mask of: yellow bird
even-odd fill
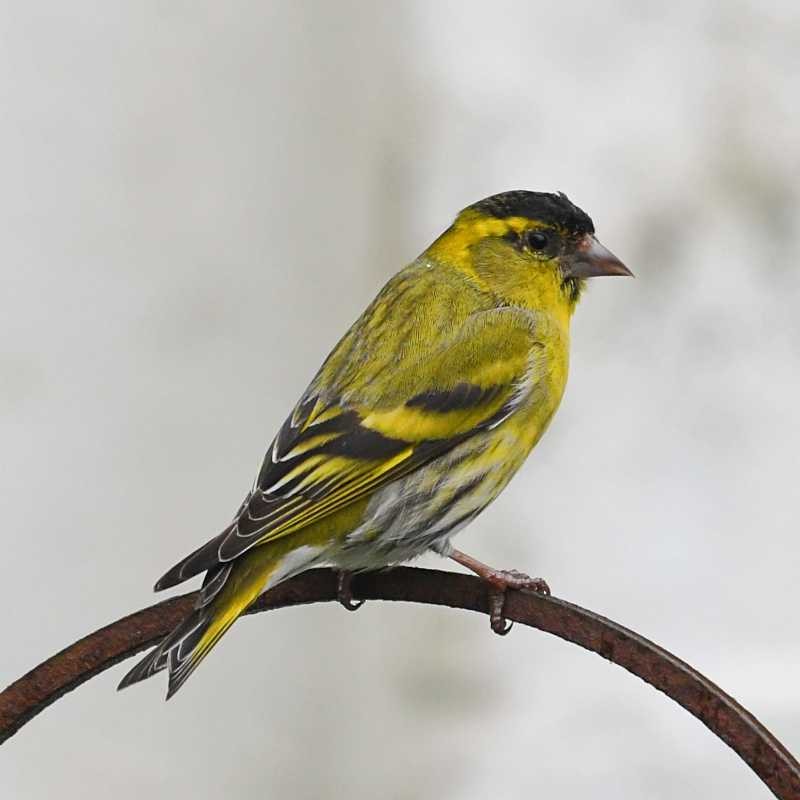
[[[493,630],[506,632],[502,611],[505,589],[525,587],[547,592],[546,583],[517,572],[496,570],[454,549],[450,539],[498,496],[543,434],[559,404],[567,381],[570,320],[588,277],[632,273],[595,238],[592,219],[563,194],[511,191],[489,197],[464,209],[449,228],[413,262],[393,277],[334,348],[271,443],[254,484],[228,528],[167,571],[154,587],[163,590],[205,571],[205,580],[193,612],[122,679],[120,689],[168,668],[168,697],[175,693],[236,619],[265,590],[316,565],[327,564],[340,569],[340,601],[353,608],[348,579],[353,571],[378,569],[404,562],[432,550],[467,567],[489,582]]]

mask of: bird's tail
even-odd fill
[[[194,609],[167,637],[128,672],[119,685],[121,689],[143,680],[165,669],[169,669],[168,700],[179,689],[232,624],[265,589],[295,574],[298,570],[287,571],[281,568],[282,558],[270,553],[269,544],[254,550],[234,562],[219,565],[209,570]]]

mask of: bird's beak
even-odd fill
[[[632,272],[610,251],[605,247],[591,234],[586,234],[579,243],[574,253],[564,259],[562,267],[565,278],[588,278],[600,276],[633,276]]]

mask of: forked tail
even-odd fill
[[[194,610],[168,636],[129,671],[119,685],[121,689],[143,680],[165,669],[169,669],[168,699],[179,689],[234,622],[269,584],[280,563],[280,559],[270,558],[267,547],[259,552],[260,548],[235,562],[219,565],[208,571]],[[290,576],[284,574],[278,579],[282,580]]]

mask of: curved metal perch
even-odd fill
[[[715,734],[730,746],[781,800],[800,800],[800,766],[786,748],[748,711],[701,674],[659,646],[608,619],[558,599],[522,591],[508,593],[505,611],[507,619],[542,630],[586,648],[621,666],[672,698],[706,725]],[[99,673],[157,642],[189,612],[197,593],[190,593],[161,602],[117,621],[85,637],[39,665],[0,693],[0,743],[6,740],[49,704]],[[468,575],[413,568],[399,568],[383,572],[360,574],[353,579],[353,595],[368,600],[410,601],[487,613],[486,586],[478,579]],[[278,586],[261,596],[247,614],[293,605],[335,600],[338,592],[335,571],[316,568]]]

